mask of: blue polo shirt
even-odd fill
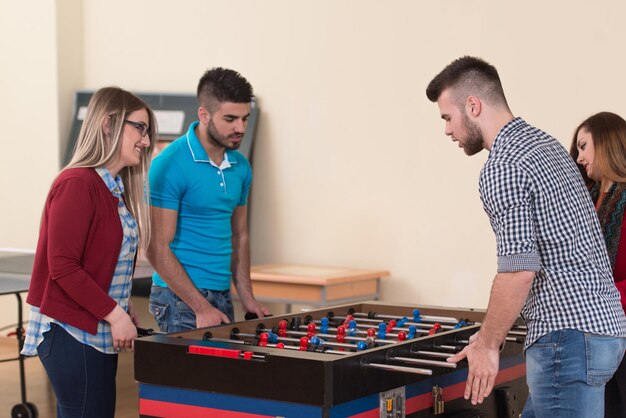
[[[176,233],[170,247],[197,288],[221,291],[230,289],[231,277],[232,230],[231,221],[234,208],[246,205],[252,178],[251,166],[245,157],[237,151],[227,150],[220,166],[211,161],[195,133],[195,129],[199,121],[190,124],[187,134],[174,141],[154,158],[149,173],[149,181],[152,206],[174,210],[178,212]],[[153,276],[153,282],[156,286],[168,287],[156,272]]]

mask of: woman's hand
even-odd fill
[[[128,314],[130,317],[133,323],[136,327],[139,327],[139,317],[138,313],[133,304],[131,299],[129,297],[128,304]]]
[[[104,319],[111,325],[111,330],[113,341],[113,347],[115,351],[121,351],[127,349],[134,350],[134,339],[137,338],[137,329],[130,315],[123,310],[118,304]]]

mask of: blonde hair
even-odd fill
[[[121,169],[119,174],[124,185],[124,191],[123,195],[127,208],[138,224],[140,240],[145,249],[150,238],[150,213],[149,202],[150,196],[147,176],[155,141],[158,136],[157,122],[154,113],[144,101],[131,93],[117,87],[107,87],[99,90],[94,93],[88,105],[87,112],[77,139],[72,159],[65,168],[75,168],[79,167],[90,168],[104,167],[119,155],[121,147],[125,120],[129,113],[145,108],[149,116],[149,127],[150,145],[142,155],[139,166],[128,166]],[[106,118],[109,118],[108,128],[108,136],[105,131],[104,126]]]

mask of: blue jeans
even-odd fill
[[[55,394],[57,402],[57,418],[82,418],[86,417],[103,418],[114,418],[116,399],[116,385],[115,381],[118,359],[118,354],[105,354],[76,340],[59,325],[52,323],[51,329],[43,334],[44,338],[37,348],[40,359],[45,369]]]
[[[615,372],[624,354],[626,347],[626,338],[621,338],[591,334],[569,329],[552,332],[543,336],[526,350],[527,383],[530,393],[522,414],[522,418],[585,418],[596,417],[600,418],[604,416],[604,393],[605,385]]]
[[[168,333],[179,332],[197,328],[195,312],[172,291],[168,288],[153,285],[151,289],[149,311],[154,317],[161,331]],[[231,297],[230,290],[220,291],[214,291],[206,289],[198,289],[211,305],[227,315],[231,322],[234,321],[234,310]]]

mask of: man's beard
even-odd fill
[[[476,154],[484,149],[484,141],[482,133],[479,127],[468,118],[466,114],[463,114],[463,121],[464,127],[466,131],[466,137],[463,148],[465,153],[469,156],[471,156]]]
[[[213,123],[212,120],[210,120],[207,127],[207,135],[210,141],[214,144],[225,148],[231,150],[235,150],[239,148],[242,140],[232,143],[228,143],[228,138],[240,136],[237,134],[226,136],[222,135],[218,132]]]

